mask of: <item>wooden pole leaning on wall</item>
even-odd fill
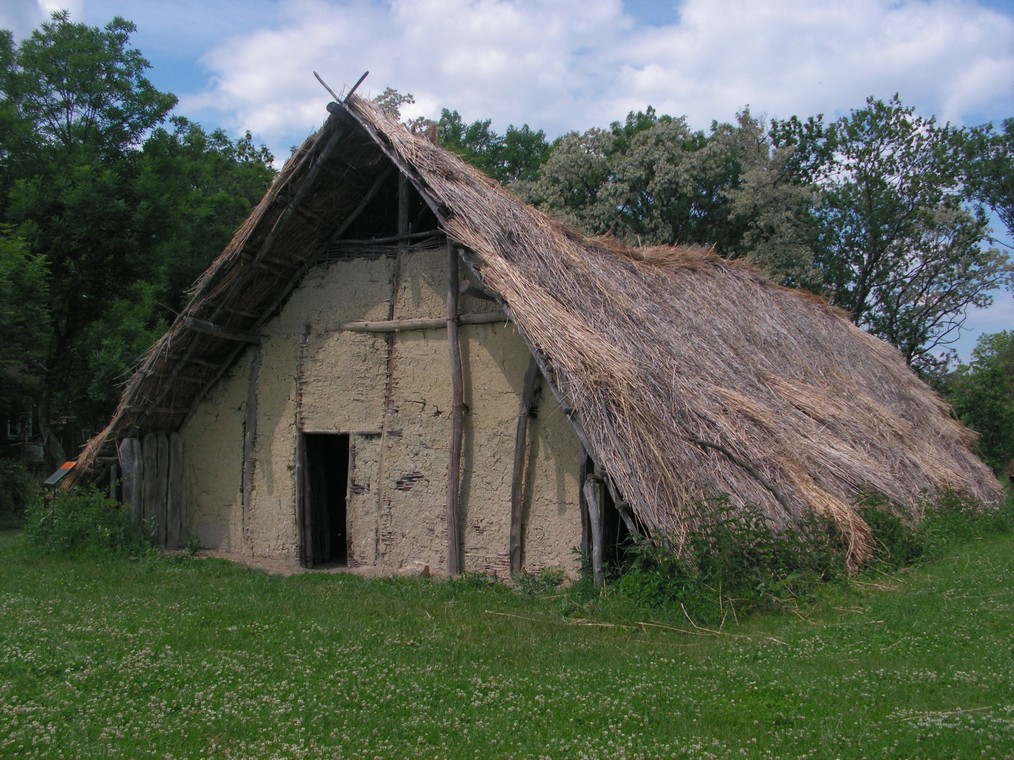
[[[532,356],[525,374],[518,417],[511,487],[511,505],[509,547],[510,574],[513,578],[521,571],[523,564],[524,498],[526,463],[528,456],[528,439],[529,421],[533,414],[533,409],[541,379],[541,374],[536,358]]]
[[[449,284],[447,299],[447,332],[452,388],[452,424],[447,483],[448,574],[455,575],[463,572],[459,531],[459,497],[464,408],[462,366],[458,331],[459,289],[458,254],[452,242],[448,241],[447,247],[448,255]]]
[[[595,588],[601,588],[604,584],[603,551],[603,535],[602,488],[602,477],[597,467],[594,473],[589,472],[583,485],[583,490],[588,510],[591,538],[590,550],[594,584]]]

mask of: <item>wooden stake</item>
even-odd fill
[[[169,450],[168,437],[164,432],[156,435],[156,453],[157,471],[155,487],[156,500],[155,505],[155,517],[158,524],[158,536],[159,544],[163,547],[168,547],[168,516],[167,512],[168,504],[169,468]]]
[[[187,480],[184,464],[183,437],[177,433],[171,433],[168,437],[168,450],[169,454],[167,498],[167,548],[174,549],[184,548],[189,539],[188,495]]]
[[[122,503],[130,505],[132,519],[136,527],[142,524],[141,492],[142,488],[142,461],[140,441],[136,438],[125,438],[120,441],[117,452],[122,472]]]
[[[298,551],[300,564],[305,567],[312,567],[312,538],[310,534],[312,526],[306,503],[306,481],[305,444],[302,428],[302,403],[304,354],[309,335],[310,327],[308,322],[304,322],[301,328],[297,348],[296,374],[295,383],[296,390],[295,409],[295,460],[294,465],[296,512],[298,531]]]
[[[601,506],[600,494],[601,486],[593,474],[588,474],[584,484],[583,489],[588,509],[591,531],[591,556],[594,584],[597,589],[604,585],[603,556],[603,516]]]
[[[110,464],[109,475],[109,498],[116,500],[117,498],[118,483],[119,477],[119,469],[118,462],[115,461]]]
[[[253,487],[256,464],[256,454],[255,449],[257,434],[257,404],[260,366],[262,359],[262,348],[258,344],[254,350],[248,380],[245,413],[242,476],[241,531],[244,547],[249,546],[249,521],[252,508]]]
[[[511,488],[511,515],[509,545],[510,571],[511,577],[515,577],[521,570],[523,565],[524,505],[525,466],[528,452],[528,428],[537,387],[540,383],[541,377],[536,359],[532,357],[525,375],[518,416]]]
[[[447,300],[447,333],[451,370],[452,394],[452,427],[447,484],[448,574],[457,575],[462,571],[458,505],[464,408],[461,357],[458,330],[458,254],[453,244],[449,241],[447,246],[448,256],[449,282]]]

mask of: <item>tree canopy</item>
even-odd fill
[[[170,117],[176,96],[157,90],[145,76],[149,64],[129,42],[135,25],[117,16],[102,29],[72,22],[67,12],[59,12],[18,45],[9,32],[0,32],[0,221],[8,226],[0,245],[10,266],[7,281],[35,277],[34,297],[20,315],[42,310],[26,330],[26,320],[3,320],[4,329],[25,336],[7,362],[19,365],[19,377],[34,377],[40,424],[53,460],[65,456],[52,424],[58,418],[74,421],[66,439],[75,445],[109,414],[130,367],[185,299],[185,289],[210,262],[264,191],[273,174],[270,153],[254,144],[249,134],[235,141],[219,130],[209,133],[182,117]]]
[[[959,418],[980,434],[977,444],[981,458],[1000,472],[1014,461],[1014,329],[981,336],[968,364],[961,364],[947,381],[947,394]]]
[[[994,289],[1012,286],[1014,273],[1007,255],[986,245],[989,224],[984,210],[967,191],[966,133],[918,116],[896,96],[886,103],[869,98],[865,106],[827,124],[821,116],[774,123],[771,130],[775,147],[792,147],[792,169],[798,182],[814,186],[818,194],[812,217],[817,228],[813,256],[831,301],[848,311],[854,322],[899,347],[908,362],[917,366],[931,361],[934,350],[955,340],[968,308],[989,306]]]

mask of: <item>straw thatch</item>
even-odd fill
[[[195,319],[253,332],[276,312],[303,274],[347,230],[383,183],[397,180],[392,164],[414,184],[450,238],[461,243],[464,257],[516,324],[593,458],[603,467],[645,527],[677,544],[696,527],[701,501],[727,494],[733,507],[759,506],[774,527],[783,526],[814,512],[831,518],[851,542],[855,558],[868,550],[869,530],[853,508],[863,493],[877,492],[911,515],[925,496],[951,489],[988,502],[1000,496],[996,478],[971,452],[972,434],[950,417],[947,405],[912,373],[894,348],[858,330],[841,313],[805,294],[774,286],[754,270],[698,249],[626,249],[602,240],[589,240],[531,208],[447,152],[408,131],[355,96],[347,103],[331,104],[332,117],[292,160],[237,236],[196,285],[193,302],[143,360],[109,426],[88,445],[81,460],[87,468],[106,443],[137,431],[177,429],[194,405],[243,347],[193,328]]]

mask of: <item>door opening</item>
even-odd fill
[[[325,564],[346,565],[348,557],[347,508],[349,474],[350,447],[348,434],[308,433],[304,435],[305,469],[303,500],[303,542],[306,565],[311,567]]]

